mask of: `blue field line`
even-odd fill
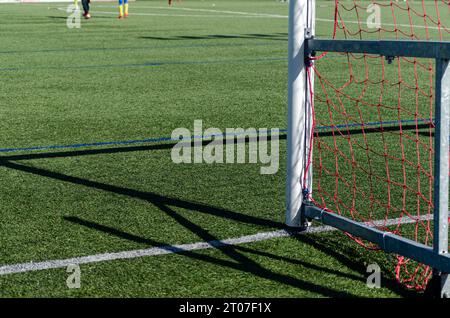
[[[216,134],[198,136],[194,135],[189,139],[175,139],[171,137],[160,137],[134,140],[116,141],[86,143],[63,145],[36,146],[17,148],[0,148],[0,153],[17,152],[32,151],[47,150],[70,149],[93,147],[124,145],[140,144],[149,143],[158,143],[172,141],[185,141],[189,142],[195,140],[208,140],[214,137],[225,137],[229,136],[250,135],[252,134],[245,132],[240,133],[225,133],[216,135]],[[284,133],[288,131],[285,129],[280,129],[279,132]],[[258,133],[254,135],[258,137]]]
[[[143,143],[156,143],[170,141],[174,140],[170,137],[160,137],[158,138],[152,138],[137,140],[116,141],[104,142],[82,143],[77,144],[61,145],[40,146],[36,146],[17,148],[0,148],[0,153],[17,152],[29,151],[48,150],[69,149],[73,149],[89,147],[111,146],[114,145],[127,145]]]
[[[124,47],[102,48],[60,48],[33,50],[22,50],[0,51],[0,55],[13,54],[43,53],[56,53],[61,52],[66,53],[90,51],[114,51],[137,50],[147,50],[165,49],[188,48],[211,47],[211,48],[218,47],[229,47],[252,46],[271,46],[280,45],[277,43],[265,42],[263,43],[245,43],[223,44],[202,44],[168,45],[153,46],[131,47]]]
[[[64,66],[31,67],[17,68],[16,67],[0,68],[0,71],[15,71],[38,70],[79,69],[100,68],[131,67],[153,67],[169,65],[191,65],[212,64],[235,63],[267,62],[278,61],[287,61],[287,58],[283,57],[267,57],[263,58],[239,59],[220,60],[202,61],[185,61],[163,62],[151,62],[131,64],[116,64],[94,65],[86,65]]]
[[[137,63],[115,64],[105,64],[81,65],[59,66],[30,67],[8,67],[0,68],[0,72],[13,71],[41,70],[55,70],[78,69],[108,68],[128,68],[151,67],[156,67],[170,65],[195,65],[218,64],[222,64],[262,62],[288,61],[287,57],[268,57],[264,58],[238,59],[221,60],[201,61],[169,61],[153,62]],[[328,55],[323,58],[333,59],[338,57],[328,57]]]
[[[119,141],[111,141],[87,143],[83,143],[63,145],[37,146],[13,148],[0,148],[0,153],[20,152],[50,150],[54,150],[73,149],[94,147],[115,146],[131,145],[136,144],[159,143],[171,141],[179,141],[182,139],[175,139],[171,137],[156,137],[152,138],[131,140]],[[378,122],[370,122],[362,124],[360,123],[344,124],[325,126],[317,126],[315,131],[320,131],[337,129],[371,127],[390,126],[398,124],[411,124],[416,122],[413,118],[410,120],[401,120]],[[214,137],[221,137],[247,135],[252,135],[245,132],[239,133],[226,133],[218,135],[214,135],[192,136],[191,139],[183,139],[186,141],[201,140],[208,140]],[[417,121],[417,122],[427,124],[432,122],[422,119]],[[287,129],[278,129],[279,133],[287,133]]]

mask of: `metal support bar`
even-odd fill
[[[449,234],[448,219],[449,215],[448,211],[449,197],[449,153],[450,117],[450,72],[449,59],[436,59],[436,66],[435,126],[435,161],[434,216],[434,236],[433,243],[434,253],[438,255],[448,255],[448,238]],[[444,271],[442,269],[443,273],[435,273],[441,276],[441,297],[445,297],[450,298],[450,280],[449,276],[450,270]]]
[[[446,59],[450,59],[450,42],[422,41],[404,41],[400,40],[394,41],[362,40],[340,40],[308,39],[306,45],[306,54],[310,55],[314,52],[318,51],[325,52],[346,52],[357,53],[378,54],[383,56],[394,57],[400,56],[409,57],[425,58]]]
[[[305,206],[304,211],[306,217],[320,221],[324,224],[334,227],[371,242],[378,245],[385,251],[389,253],[395,253],[428,265],[447,273],[450,272],[450,254],[435,254],[433,248],[405,238],[396,235],[391,233],[382,231],[366,224],[354,221],[336,214],[330,213],[314,206]]]

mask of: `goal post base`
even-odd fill
[[[425,291],[425,295],[431,298],[444,298],[449,299],[450,297],[450,284],[448,284],[449,278],[448,280],[449,275],[440,272],[435,270],[431,279],[427,286],[426,290]]]

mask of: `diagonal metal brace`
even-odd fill
[[[427,246],[417,242],[388,232],[382,231],[374,227],[364,223],[357,222],[336,214],[328,212],[315,206],[305,206],[304,211],[306,217],[319,221],[326,225],[334,227],[358,237],[376,244],[386,252],[398,254],[430,266],[439,270],[444,273],[450,273],[450,254],[436,254],[432,247]]]

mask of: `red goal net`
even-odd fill
[[[361,222],[366,222],[376,227],[430,246],[433,244],[433,214],[434,116],[435,60],[402,57],[388,58],[379,55],[344,53],[323,53],[313,59],[320,60],[308,68],[309,77],[314,76],[313,108],[314,122],[313,150],[308,167],[313,169],[314,179],[310,198],[317,206]],[[335,1],[334,18],[320,16],[321,10],[317,9],[317,21],[333,26],[329,31],[335,39],[372,40],[423,40],[450,41],[450,0],[392,1]],[[395,270],[396,279],[411,289],[424,290],[433,273],[431,268],[397,255]],[[370,248],[377,248],[354,237],[358,243]],[[324,32],[318,26],[316,32]]]

